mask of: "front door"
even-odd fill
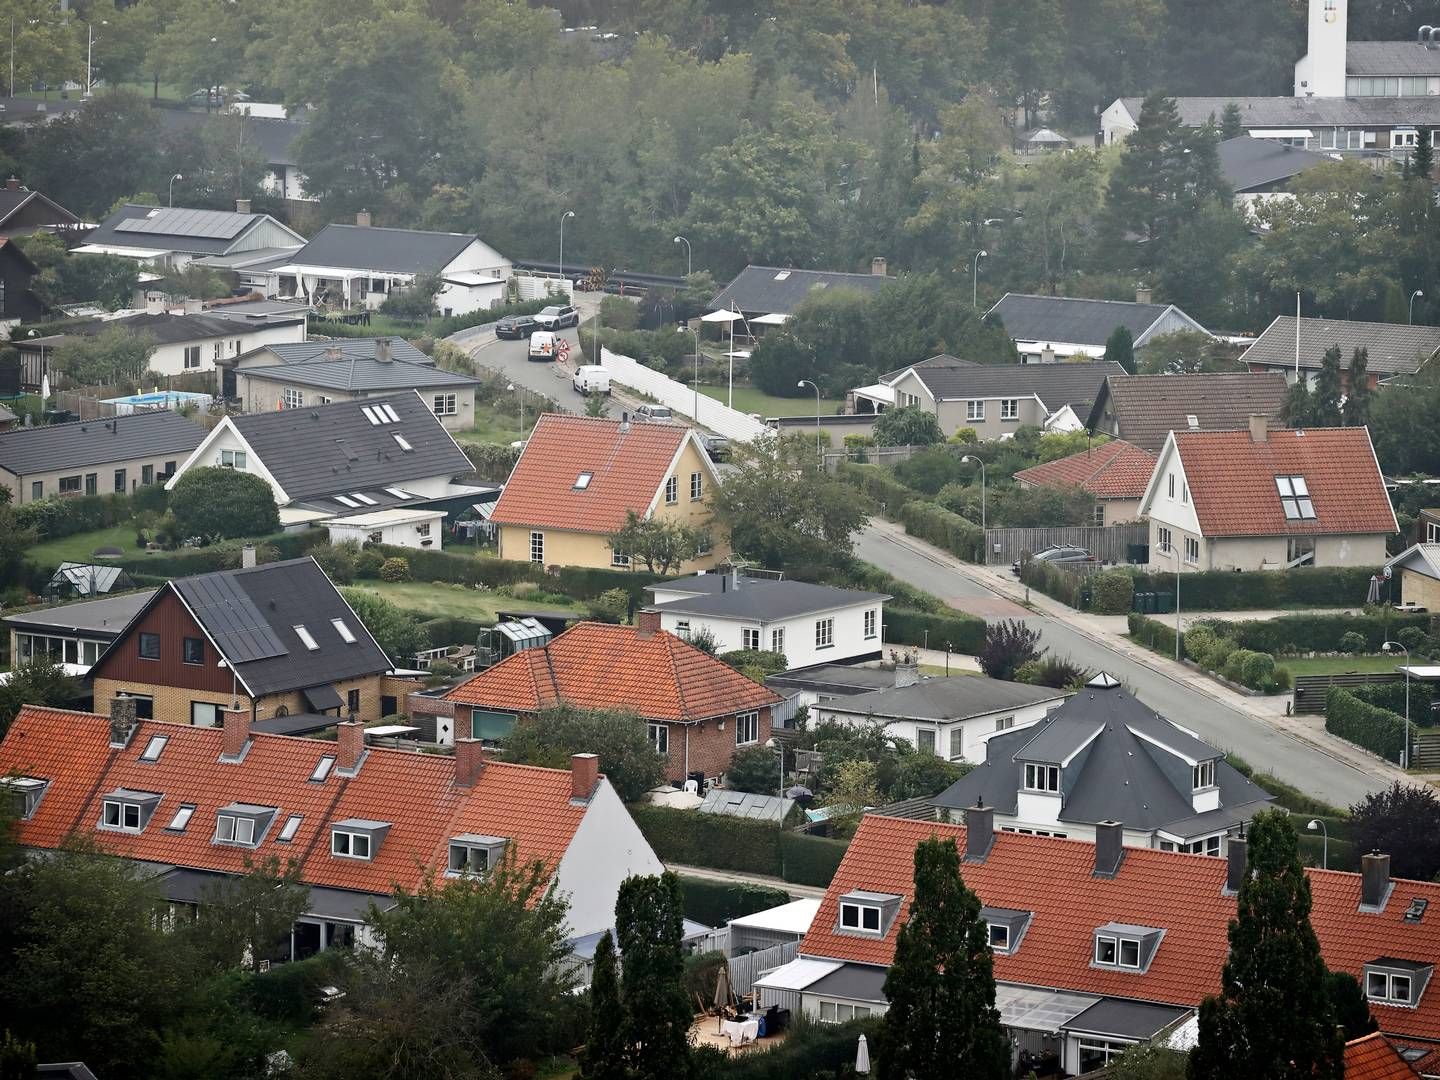
[[[319,952],[322,948],[322,926],[318,923],[302,920],[298,920],[294,925],[292,935],[292,960],[303,960]]]

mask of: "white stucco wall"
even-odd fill
[[[353,541],[361,545],[372,540],[375,534],[379,534],[381,543],[386,545],[436,551],[442,551],[445,513],[441,512],[426,512],[417,515],[411,520],[372,526],[353,523],[344,519],[336,519],[324,523],[332,544]],[[428,535],[422,535],[421,526],[428,526]]]
[[[692,634],[708,628],[719,644],[720,652],[744,648],[744,629],[759,630],[761,650],[772,650],[772,631],[784,630],[784,652],[790,669],[840,662],[882,651],[884,604],[878,601],[789,619],[767,622],[661,611],[661,629],[683,636],[686,631]],[[833,645],[823,648],[816,647],[816,623],[825,619],[834,619]],[[864,615],[866,611],[875,611],[875,634],[867,638],[864,633]]]
[[[665,869],[608,781],[602,778],[578,829],[559,865],[554,879],[558,890],[568,895],[567,937],[578,937],[614,928],[615,906],[620,885],[629,876],[658,875]]]
[[[975,763],[984,762],[986,740],[997,732],[997,722],[1013,720],[1006,728],[1026,728],[1043,719],[1049,710],[1056,707],[1058,700],[1053,702],[1043,702],[1014,709],[998,710],[962,720],[946,723],[921,719],[895,719],[886,724],[886,733],[894,737],[905,739],[918,748],[920,730],[932,731],[936,734],[935,755],[947,760],[963,760]],[[872,717],[863,710],[864,694],[850,698],[842,698],[811,706],[811,712],[817,721],[831,720],[850,727],[859,727],[872,723]],[[958,758],[950,754],[952,731],[961,731],[961,753]]]
[[[159,375],[173,376],[191,372],[214,372],[217,360],[227,360],[265,345],[305,341],[306,328],[304,321],[288,325],[270,325],[258,328],[247,328],[237,322],[234,336],[160,345],[156,348],[149,361],[149,369]],[[200,367],[186,368],[184,363],[186,348],[197,347],[200,351]]]

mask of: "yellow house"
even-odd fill
[[[730,554],[728,536],[719,535],[711,524],[711,502],[720,477],[692,429],[672,424],[546,414],[537,423],[490,518],[497,527],[500,557],[542,564],[629,569],[630,554],[611,549],[608,538],[623,527],[630,511],[642,517],[678,522],[709,530],[710,545],[671,571],[685,574],[714,567]]]

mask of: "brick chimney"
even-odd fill
[[[1360,910],[1365,911],[1383,911],[1393,887],[1390,877],[1390,855],[1373,852],[1362,856],[1361,863],[1361,891]]]
[[[137,712],[137,704],[134,698],[120,693],[110,700],[109,744],[113,747],[125,747],[129,742],[138,723]]]
[[[648,638],[661,629],[661,616],[658,611],[648,610],[643,610],[636,613],[637,636],[641,638]]]
[[[477,783],[485,768],[485,754],[482,740],[472,738],[457,738],[455,742],[455,783],[457,787],[470,788]]]
[[[328,345],[323,352],[327,360],[339,360],[343,358],[343,350],[341,346],[337,345]]]
[[[920,680],[918,672],[918,660],[908,655],[896,660],[894,671],[894,684],[896,688],[901,688],[916,685]]]
[[[235,212],[241,214],[250,214],[252,204],[250,198],[237,198],[235,201]]]
[[[871,259],[871,275],[884,277],[887,276],[887,258],[878,256]]]
[[[1112,878],[1117,874],[1124,856],[1123,835],[1123,824],[1116,821],[1097,822],[1096,829],[1095,864],[1094,876],[1099,877]]]
[[[589,801],[597,785],[599,775],[597,755],[589,753],[571,755],[571,800]]]
[[[1249,429],[1252,442],[1261,443],[1268,441],[1268,417],[1264,414],[1249,414]]]
[[[351,771],[357,768],[365,746],[364,724],[355,720],[348,720],[337,723],[337,752],[336,765],[340,770]]]
[[[372,224],[372,218],[371,213],[367,210],[362,209],[356,213],[356,226],[370,228]]]
[[[1228,837],[1227,844],[1227,872],[1224,892],[1229,895],[1237,894],[1246,874],[1248,855],[1248,842],[1243,835]]]
[[[6,186],[7,190],[16,191],[20,190],[21,185],[18,178],[12,175],[6,182]]]
[[[250,740],[251,716],[247,706],[233,709],[220,709],[222,732],[222,759],[237,759],[243,756]]]
[[[993,808],[984,806],[982,800],[977,799],[977,806],[965,808],[966,846],[964,858],[968,862],[985,862],[994,841]]]
[[[393,360],[391,348],[391,339],[387,337],[376,338],[375,346],[374,359],[380,363],[389,363]]]

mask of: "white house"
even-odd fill
[[[411,507],[400,507],[328,520],[325,524],[332,544],[353,541],[358,544],[373,543],[391,546],[427,549],[438,551],[442,549],[444,512]]]
[[[305,243],[305,237],[267,214],[251,213],[249,199],[239,199],[235,211],[205,210],[132,204],[124,204],[87,235],[86,242],[71,254],[105,254],[129,258],[150,267],[182,269],[194,259],[250,253],[277,254],[296,251]]]
[[[650,586],[653,602],[646,610],[660,613],[661,628],[684,638],[706,631],[715,638],[720,652],[743,649],[766,650],[784,654],[789,669],[878,658],[883,648],[883,607],[888,595],[787,580],[746,576],[734,570],[701,574]]]
[[[1134,350],[1141,350],[1154,337],[1175,332],[1190,332],[1211,336],[1204,327],[1173,304],[1151,302],[1149,289],[1137,289],[1136,302],[1008,293],[987,311],[985,318],[1001,321],[1025,364],[1048,364],[1073,359],[1102,359],[1110,336],[1122,325],[1130,332]]]

